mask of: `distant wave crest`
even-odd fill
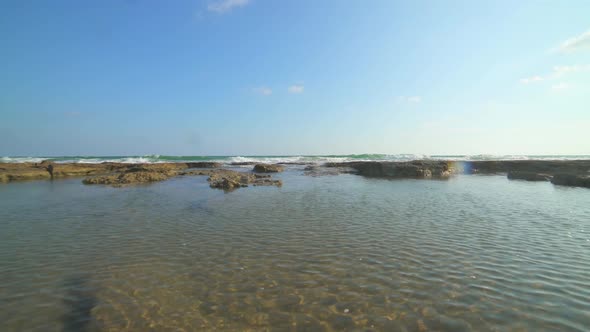
[[[209,161],[221,162],[226,164],[239,163],[315,163],[361,161],[401,161],[422,160],[426,159],[437,160],[469,161],[492,160],[569,160],[590,159],[590,155],[487,155],[483,154],[477,155],[430,155],[408,154],[361,154],[339,155],[318,155],[270,156],[164,156],[155,154],[140,156],[71,156],[49,157],[17,156],[10,156],[0,157],[0,163],[37,163],[47,159],[57,163],[99,163],[106,162],[129,163],[152,163]]]

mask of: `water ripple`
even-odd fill
[[[122,188],[86,187],[73,180],[8,184],[0,188],[0,330],[5,331],[192,331],[196,330],[251,331],[279,330],[306,331],[374,330],[379,331],[585,331],[590,324],[590,215],[590,190],[560,190],[543,184],[512,182],[498,176],[468,176],[448,181],[380,180],[349,176],[307,178],[290,171],[279,175],[285,184],[282,188],[258,187],[241,189],[228,194],[209,189],[204,178],[181,178],[148,186]]]

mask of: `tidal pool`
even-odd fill
[[[150,185],[121,188],[82,185],[80,179],[0,184],[0,331],[15,331],[357,331],[587,331],[590,326],[590,189],[562,188],[550,184],[510,181],[501,176],[459,176],[448,181],[371,179],[353,175],[307,177],[295,166],[276,176],[284,181],[283,187],[247,187],[229,193],[209,188],[205,177],[184,177]]]

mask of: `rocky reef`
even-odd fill
[[[83,180],[83,184],[100,184],[116,186],[121,186],[130,184],[143,183],[162,181],[179,174],[179,170],[182,170],[181,166],[173,167],[168,166],[158,167],[154,167],[150,165],[143,165],[126,169],[119,173],[90,177]]]
[[[100,163],[93,164],[79,163],[54,163],[46,161],[39,163],[0,163],[0,182],[4,182],[72,177],[85,177],[84,184],[103,184],[117,186],[139,183],[146,183],[165,180],[175,176],[200,175],[209,176],[210,187],[230,190],[251,185],[282,185],[281,181],[271,179],[267,173],[275,173],[284,171],[284,166],[276,164],[256,164],[251,172],[238,172],[222,168],[222,164],[214,162],[164,163],[148,164]],[[314,176],[333,175],[349,173],[370,177],[426,179],[447,179],[456,174],[506,174],[510,180],[549,181],[556,185],[583,187],[590,188],[590,160],[521,160],[499,161],[470,161],[416,160],[405,162],[381,161],[367,161],[332,163],[321,165],[310,165],[304,168],[304,175]]]
[[[421,161],[402,162],[381,162],[377,161],[357,162],[331,163],[327,163],[325,167],[334,167],[346,169],[354,169],[360,175],[371,177],[404,178],[431,179],[429,178],[440,179],[446,179],[457,171],[448,161]]]
[[[49,171],[51,165],[53,177],[58,178],[77,176],[86,176],[100,174],[104,174],[115,171],[124,165],[114,163],[92,164],[75,163],[63,164],[56,164],[45,161],[40,163],[0,163],[0,182],[31,180],[51,179],[52,175]]]
[[[273,164],[256,164],[254,167],[253,171],[255,172],[262,173],[273,173],[280,172],[284,171],[284,167],[279,165]]]
[[[590,175],[582,176],[584,175],[562,174],[556,174],[552,177],[551,182],[556,185],[570,186],[590,188]]]
[[[521,172],[552,175],[563,174],[588,175],[590,170],[590,160],[498,160],[496,161],[472,161],[468,162],[470,169],[469,173],[490,174],[498,173]]]
[[[210,187],[227,190],[233,190],[242,187],[246,187],[251,184],[255,186],[269,185],[282,186],[282,180],[273,180],[270,175],[266,175],[247,173],[228,170],[219,170],[211,173],[208,179]]]
[[[226,190],[231,190],[249,185],[260,186],[266,185],[282,186],[281,180],[272,179],[270,175],[239,172],[220,168],[223,164],[212,162],[170,163],[140,164],[106,163],[54,163],[46,161],[39,163],[0,163],[0,182],[5,182],[74,177],[86,177],[82,182],[89,185],[99,184],[120,187],[130,185],[163,181],[176,176],[209,176],[208,180],[212,188],[218,188]]]
[[[339,169],[335,172],[323,171],[317,167],[307,167],[304,174],[313,176],[324,175],[330,175],[336,173],[350,173],[351,168],[356,174],[371,177],[428,179],[447,179],[455,174],[506,174],[509,179],[514,180],[539,181],[549,181],[556,185],[582,187],[590,188],[590,160],[520,160],[498,161],[468,161],[460,162],[456,161],[419,160],[407,162],[370,161],[335,163],[326,163],[325,167]]]
[[[197,176],[201,175],[208,176],[208,181],[211,188],[223,189],[228,191],[251,185],[257,186],[266,185],[282,186],[281,180],[273,180],[270,175],[263,175],[217,168],[213,169],[186,169],[181,166],[179,168],[161,167],[157,164],[151,164],[149,165],[143,165],[125,170],[120,173],[91,177],[85,179],[82,183],[89,184],[103,184],[118,187],[126,185],[162,181],[175,176]]]
[[[506,173],[508,178],[512,180],[541,181],[549,181],[556,185],[580,187],[590,188],[590,160],[512,160],[508,161],[478,161],[470,162],[470,171],[467,173],[478,174],[501,174]]]

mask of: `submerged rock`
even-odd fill
[[[335,315],[331,317],[330,318],[330,323],[332,327],[336,330],[344,331],[345,330],[351,330],[355,328],[356,327],[353,320],[350,316],[339,315]]]
[[[301,303],[301,299],[296,295],[293,294],[289,295],[283,295],[278,297],[274,302],[275,306],[281,309],[286,311],[290,311],[292,310]]]
[[[552,177],[551,175],[540,173],[530,172],[516,171],[512,171],[507,173],[507,178],[513,180],[537,181],[549,181]]]
[[[311,165],[304,168],[304,175],[309,176],[315,177],[322,176],[327,176],[343,174],[356,174],[359,172],[354,169],[350,167],[328,167],[316,165]]]
[[[178,173],[172,172],[141,171],[130,171],[124,173],[111,175],[92,177],[83,180],[83,184],[102,184],[116,186],[121,186],[131,184],[146,183],[166,180],[171,177]]]
[[[254,172],[265,173],[283,172],[284,168],[282,166],[273,164],[256,164],[254,167]]]

